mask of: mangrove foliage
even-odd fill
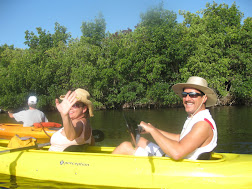
[[[83,22],[80,29],[82,33],[82,37],[74,39],[64,26],[56,22],[53,34],[40,27],[36,28],[36,32],[30,31],[25,31],[26,49],[15,48],[5,44],[0,46],[0,109],[15,109],[25,106],[29,95],[37,95],[39,100],[38,104],[40,109],[51,110],[55,109],[55,99],[69,90],[77,88],[83,88],[89,91],[96,107],[111,109],[117,108],[162,107],[168,107],[181,105],[181,101],[170,88],[178,82],[184,82],[191,76],[199,76],[205,78],[218,95],[218,105],[252,104],[252,82],[251,78],[252,68],[251,58],[252,46],[252,17],[243,18],[243,14],[235,4],[230,5],[211,3],[207,3],[204,9],[196,13],[181,11],[180,13],[184,18],[183,23],[177,23],[177,16],[174,12],[164,9],[162,4],[148,10],[140,15],[141,20],[134,29],[128,29],[112,33],[106,32],[106,21],[101,13],[93,21]]]

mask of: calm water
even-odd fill
[[[252,107],[241,106],[243,107],[219,107],[211,108],[210,111],[217,124],[218,132],[218,145],[215,151],[220,152],[239,153],[252,154]],[[91,122],[94,129],[99,129],[103,131],[105,135],[104,141],[97,143],[97,145],[104,146],[116,146],[126,140],[130,140],[130,137],[127,131],[123,115],[121,111],[95,111],[95,117],[91,118]],[[124,114],[137,122],[143,121],[151,123],[157,127],[164,130],[176,133],[180,133],[183,124],[186,118],[186,114],[183,108],[169,108],[171,109],[148,110],[128,110],[124,111]],[[82,188],[82,186],[70,184],[65,184],[53,182],[37,181],[32,179],[11,177],[7,175],[0,175],[0,188],[78,188]],[[57,122],[61,122],[60,115],[56,112],[46,112],[49,121]],[[15,123],[15,121],[9,118],[7,114],[0,114],[0,123],[7,122]]]

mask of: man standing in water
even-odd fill
[[[14,118],[17,122],[23,122],[23,127],[28,127],[33,126],[34,123],[47,122],[48,122],[48,120],[43,112],[37,109],[36,110],[37,98],[36,96],[30,96],[28,99],[28,104],[29,108],[28,110],[24,110],[16,113],[12,113],[8,112],[10,118]]]
[[[181,83],[175,84],[172,88],[176,94],[183,98],[183,104],[188,115],[187,119],[185,122],[181,133],[179,134],[170,133],[156,128],[150,123],[141,122],[140,126],[144,129],[144,133],[150,133],[157,144],[150,142],[146,138],[141,137],[135,149],[130,142],[127,141],[120,144],[112,153],[115,154],[120,154],[140,156],[168,156],[175,160],[188,159],[196,160],[202,154],[210,152],[217,146],[217,130],[216,125],[209,111],[206,107],[214,106],[217,100],[217,96],[213,90],[209,88],[206,80],[200,77],[193,76],[188,79],[186,83]]]

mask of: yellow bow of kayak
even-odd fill
[[[89,146],[85,152],[54,152],[48,151],[48,147],[41,150],[27,150],[16,152],[0,154],[0,173],[36,179],[81,184],[86,187],[96,187],[98,186],[132,188],[161,188],[178,189],[182,188],[191,189],[211,189],[215,188],[228,189],[234,188],[251,189],[252,185],[252,155],[246,154],[214,153],[211,160],[185,160],[175,161],[166,157],[140,157],[121,155],[115,155],[110,153],[114,150],[114,147],[107,147]],[[2,140],[0,150],[6,150],[7,141]]]

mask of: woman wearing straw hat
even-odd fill
[[[61,115],[63,124],[63,128],[52,135],[51,140],[51,147],[48,149],[51,151],[63,151],[70,146],[75,145],[90,144],[93,142],[92,131],[89,118],[93,116],[93,106],[90,100],[90,94],[86,90],[78,88],[73,92],[69,91],[66,95],[59,97],[62,101],[60,104],[57,98],[55,102],[57,108]]]
[[[144,129],[145,133],[150,133],[157,144],[155,144],[141,137],[138,143],[138,146],[135,150],[130,142],[123,142],[114,150],[113,154],[124,154],[140,156],[167,156],[176,160],[183,159],[189,159],[196,160],[204,154],[209,154],[217,145],[217,130],[216,125],[209,111],[206,107],[214,106],[217,100],[217,96],[213,90],[209,88],[206,80],[200,77],[193,76],[188,79],[186,83],[175,84],[172,88],[176,94],[180,96],[183,100],[183,104],[188,115],[187,119],[180,134],[175,134],[160,130],[156,128],[150,123],[141,122],[140,126]]]

